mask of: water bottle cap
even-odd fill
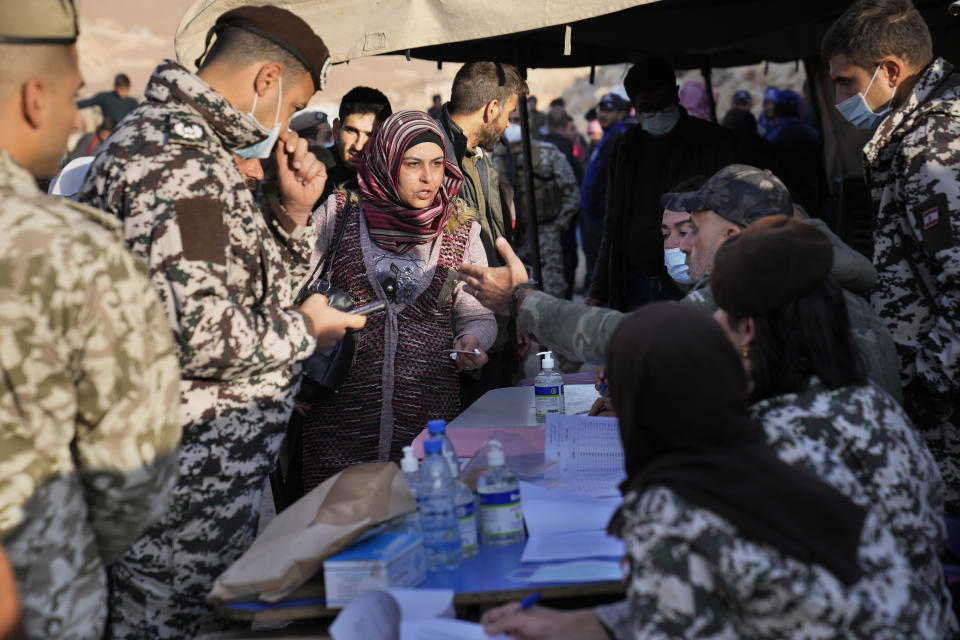
[[[424,449],[426,453],[440,453],[442,450],[442,442],[437,439],[427,439],[424,443]]]
[[[554,369],[555,362],[552,356],[552,351],[547,350],[549,351],[539,352],[536,354],[544,356],[542,363],[542,369]]]
[[[406,446],[402,448],[403,453],[403,457],[401,461],[401,470],[405,473],[415,472],[418,471],[419,464],[417,459],[413,456],[413,450],[411,446]]]
[[[445,420],[432,420],[427,423],[428,432],[432,435],[435,435],[441,433],[445,433],[446,425]]]
[[[488,463],[490,467],[499,466],[505,466],[505,457],[501,447],[501,442],[494,440],[489,441],[490,449],[488,453]]]

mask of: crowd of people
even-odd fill
[[[457,70],[447,103],[437,94],[429,111],[400,110],[378,89],[359,85],[343,95],[335,119],[306,105],[325,84],[331,56],[320,35],[292,12],[273,6],[241,6],[219,16],[195,71],[169,59],[157,65],[138,104],[121,73],[112,90],[78,103],[77,15],[72,2],[37,0],[26,8],[0,5],[0,49],[8,62],[0,76],[0,305],[0,638],[186,638],[236,627],[206,600],[215,579],[252,545],[268,477],[279,509],[357,462],[396,460],[430,419],[452,418],[487,390],[513,384],[531,341],[555,350],[567,365],[594,364],[604,392],[593,412],[618,416],[627,476],[609,532],[625,541],[629,571],[625,601],[565,611],[508,604],[485,612],[485,629],[522,638],[769,637],[948,638],[960,633],[944,570],[947,517],[960,517],[960,302],[955,215],[960,201],[960,72],[933,54],[930,31],[910,0],[856,0],[828,30],[821,45],[841,116],[874,134],[864,150],[865,177],[875,211],[872,262],[834,234],[820,135],[795,91],[768,88],[758,122],[749,92],[738,91],[721,123],[713,123],[715,100],[701,83],[678,85],[674,69],[663,58],[640,60],[591,111],[585,137],[559,98],[542,113],[519,71],[509,64],[473,60]],[[92,159],[73,198],[48,197],[37,187],[72,159]],[[99,106],[104,120],[67,152],[78,107]],[[578,243],[587,259],[586,303],[574,302]],[[524,156],[522,112],[529,113],[531,177]],[[529,279],[534,246],[539,247],[543,283]]]

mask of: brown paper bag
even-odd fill
[[[277,516],[239,559],[217,579],[208,599],[215,602],[252,598],[273,602],[280,600],[305,583],[321,569],[323,560],[339,552],[370,528],[389,519],[416,509],[416,502],[398,466],[390,461],[356,465],[337,474],[312,490]]]

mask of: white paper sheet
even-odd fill
[[[513,640],[505,635],[488,636],[483,630],[482,625],[458,620],[440,619],[432,620],[408,621],[401,621],[399,640]]]
[[[537,535],[583,531],[605,531],[611,517],[622,501],[620,497],[600,499],[582,496],[525,482],[520,482],[522,505],[526,526],[531,535]]]
[[[535,535],[531,534],[524,549],[521,559],[522,563],[566,561],[587,558],[621,558],[625,553],[623,542],[616,538],[609,536],[603,531],[584,531],[576,532]]]
[[[545,459],[559,459],[561,472],[565,476],[573,474],[624,473],[624,456],[619,434],[618,421],[614,418],[607,418],[576,415],[549,415],[546,422]]]
[[[395,599],[386,592],[377,590],[364,593],[354,599],[342,609],[328,629],[330,636],[335,640],[392,640],[398,637],[400,629],[400,609]]]
[[[442,618],[455,618],[454,599],[454,591],[450,589],[408,589],[392,588],[387,590],[399,607],[402,621],[412,620]]]

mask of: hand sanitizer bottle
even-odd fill
[[[490,441],[490,450],[488,456],[488,469],[478,478],[477,487],[481,524],[481,542],[485,545],[499,546],[516,544],[523,541],[525,537],[519,483],[517,479],[505,465],[505,457],[499,441]]]
[[[562,375],[554,369],[554,361],[551,350],[536,354],[544,356],[542,362],[542,368],[535,379],[535,398],[536,418],[538,423],[545,423],[547,414],[565,414],[564,384]]]

